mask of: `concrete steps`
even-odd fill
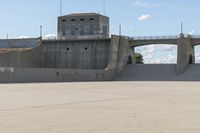
[[[176,64],[139,64],[135,65],[127,65],[125,69],[114,78],[115,81],[200,81],[200,64],[195,64],[189,65],[185,72],[180,75],[177,75],[176,72]]]

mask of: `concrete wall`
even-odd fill
[[[116,69],[117,67],[118,58],[119,44],[119,36],[112,35],[111,40],[110,48],[109,59],[107,67],[107,69]]]
[[[132,49],[130,47],[129,41],[129,37],[124,36],[120,36],[119,39],[119,49],[118,54],[117,69],[117,73],[121,72],[125,67],[127,64],[127,62],[130,55],[132,57],[134,53]]]
[[[30,38],[28,39],[10,39],[0,40],[0,67],[23,67],[21,68],[30,67],[41,67],[42,65],[42,53],[41,38]]]
[[[0,67],[23,67],[21,68],[30,67],[42,67],[42,46],[39,46],[39,47],[32,49],[3,49],[5,50],[0,49],[1,52],[4,52],[0,54]]]
[[[105,16],[99,15],[101,14],[91,13],[82,13],[78,14],[72,14],[58,17],[58,38],[60,39],[75,38],[86,37],[91,38],[95,38],[96,36],[104,38],[108,38],[109,36],[109,18]],[[103,26],[104,28],[106,30],[103,30]]]
[[[136,64],[134,65],[127,65],[123,71],[114,78],[114,81],[200,81],[200,65],[198,64],[192,64],[188,65],[187,69],[180,75],[177,75],[176,70],[176,64]]]
[[[94,40],[56,40],[52,41],[48,40],[42,42],[41,46],[34,48],[12,49],[0,49],[0,67],[21,67],[26,68],[24,67],[41,68],[60,68],[83,69],[104,69],[107,67],[110,50],[110,39],[98,39]]]
[[[0,68],[0,83],[10,83],[19,82],[17,83],[24,82],[22,83],[29,82],[61,82],[88,81],[108,81],[113,79],[115,71],[113,70],[93,70],[73,69],[52,69],[32,68]]]
[[[41,39],[39,38],[28,38],[26,39],[1,39],[0,42],[0,48],[31,48],[38,47],[40,45]]]
[[[123,70],[126,65],[127,65],[128,57],[133,55],[133,51],[130,46],[129,38],[125,36],[118,36],[112,35],[111,40],[111,45],[110,49],[109,62],[107,68],[110,69],[116,69],[116,74]]]
[[[188,37],[184,37],[183,33],[182,35],[181,33],[180,38],[178,38],[178,46],[177,55],[178,53],[177,58],[177,74],[180,74],[184,72],[189,64],[194,64],[195,62],[195,58],[194,47],[192,43],[192,38]]]
[[[63,68],[84,69],[105,69],[108,63],[109,54],[110,50],[110,39],[99,39],[97,40],[73,40],[43,41],[43,55],[44,53],[43,62],[43,67],[48,68]]]

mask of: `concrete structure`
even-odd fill
[[[196,64],[192,64],[188,65],[186,70],[180,74],[177,74],[176,69],[177,69],[177,65],[175,64],[137,64],[133,65],[127,65],[122,72],[121,72],[115,76],[114,81],[200,81],[200,65]]]
[[[84,39],[80,40],[47,40],[42,42],[43,50],[43,67],[48,68],[60,68],[81,69],[104,69],[107,67],[109,56],[111,39]]]
[[[105,16],[99,14],[93,13],[77,13],[75,14],[71,14],[63,16],[58,17],[58,37],[59,39],[84,38],[108,38],[109,36],[109,18]]]
[[[71,81],[103,81],[116,79],[127,80],[137,80],[142,75],[146,79],[152,80],[154,79],[167,80],[173,79],[174,80],[183,80],[187,79],[196,80],[200,80],[197,76],[186,76],[182,77],[187,70],[198,71],[198,67],[189,64],[195,64],[195,59],[194,46],[199,45],[200,43],[200,36],[194,36],[181,34],[178,36],[166,36],[144,37],[130,37],[113,35],[109,39],[109,18],[100,14],[92,13],[83,13],[81,14],[74,14],[58,17],[58,39],[50,40],[42,40],[41,38],[19,39],[14,39],[0,40],[0,82],[49,82],[56,81],[60,82]],[[129,63],[134,63],[132,57],[135,51],[135,47],[149,45],[152,44],[169,44],[177,46],[177,65],[155,65],[151,66],[147,65],[143,66],[131,65],[126,65]],[[145,74],[155,69],[156,71],[147,75],[152,75],[148,78]],[[138,75],[140,71],[145,73]],[[190,67],[194,69],[186,69]],[[165,71],[160,72],[161,69]]]
[[[15,68],[8,67],[10,68],[5,68],[1,67],[0,70],[0,83],[18,83],[37,82],[70,82],[75,81],[73,82],[88,81],[111,81],[113,78],[115,74],[115,71],[113,70],[98,70],[92,69],[94,70],[88,69],[89,70],[85,69],[60,69],[36,68],[21,68],[13,67]]]
[[[34,48],[40,46],[41,38],[26,38],[22,39],[0,39],[0,48]]]
[[[70,81],[103,81],[116,79],[127,80],[137,80],[142,75],[144,79],[155,80],[155,79],[159,80],[200,80],[198,77],[198,65],[190,68],[190,64],[194,63],[194,46],[200,44],[200,39],[197,37],[185,36],[181,34],[181,36],[165,37],[166,38],[158,37],[133,38],[122,36],[117,36],[113,35],[111,38],[105,39],[86,39],[54,40],[39,40],[39,46],[34,48],[12,49],[14,48],[6,49],[0,49],[0,66],[2,69],[0,73],[1,77],[0,82],[35,82]],[[151,66],[147,65],[142,66],[132,65],[134,66],[127,65],[128,60],[130,59],[134,52],[135,47],[151,44],[168,44],[177,45],[178,53],[177,65],[155,65]],[[149,74],[152,79],[145,76],[148,70],[154,73]],[[187,70],[195,75],[186,76],[190,74],[183,75]],[[142,74],[136,72],[145,72]],[[197,76],[193,73],[196,72]],[[141,66],[141,69],[137,68]]]
[[[0,73],[1,77],[0,82],[37,82],[70,81],[102,81],[111,80],[114,78],[115,74],[123,70],[127,63],[128,57],[132,55],[129,45],[129,37],[112,36],[111,39],[92,39],[70,40],[45,40],[40,42],[40,46],[35,48],[23,49],[9,49],[9,51],[2,51],[0,58],[0,67],[3,67]]]
[[[195,59],[194,46],[199,45],[200,43],[200,41],[199,36],[190,36],[192,35],[185,36],[184,34],[180,34],[180,36],[170,36],[146,37],[131,38],[130,41],[130,48],[131,46],[133,50],[136,47],[141,46],[153,44],[166,44],[177,45],[177,61],[176,72],[178,75],[184,72],[188,66],[189,64],[193,64],[195,63]]]

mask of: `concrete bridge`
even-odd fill
[[[196,35],[192,36],[193,35],[185,35],[181,33],[179,36],[157,36],[135,37],[129,38],[129,43],[131,48],[134,50],[135,47],[143,46],[147,45],[156,44],[166,44],[177,45],[177,65],[176,70],[177,68],[177,74],[180,74],[185,71],[185,70],[189,64],[194,64],[195,62],[195,55],[194,46],[199,45],[200,45],[200,36]]]

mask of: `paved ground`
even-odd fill
[[[111,82],[105,83],[70,83],[36,84],[14,84],[8,85],[4,84],[0,85],[0,132],[3,133],[200,133],[200,83],[196,82]]]

